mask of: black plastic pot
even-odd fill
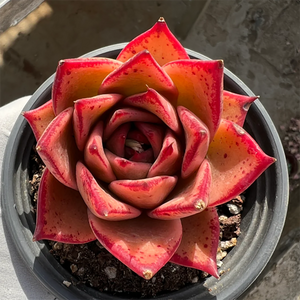
[[[279,137],[269,116],[260,102],[257,99],[250,109],[245,124],[245,128],[256,140],[262,149],[269,155],[277,158],[277,162],[267,169],[247,191],[247,199],[242,215],[241,232],[237,245],[224,260],[223,268],[225,272],[218,281],[212,277],[208,278],[204,283],[198,283],[174,292],[156,298],[159,299],[226,299],[230,300],[236,299],[244,293],[262,271],[269,260],[277,244],[284,224],[288,202],[288,176],[285,157]],[[9,231],[21,256],[37,277],[58,299],[118,299],[118,297],[98,292],[85,286],[74,286],[66,287],[62,281],[76,281],[49,253],[47,246],[41,242],[32,242],[32,235],[35,225],[35,221],[30,209],[30,197],[28,191],[29,186],[27,169],[31,150],[34,143],[34,137],[29,125],[24,118],[20,115],[13,129],[8,142],[3,163],[2,196],[3,215]],[[29,110],[39,106],[51,98],[51,89],[54,77],[52,75],[34,94],[23,110]],[[254,95],[248,87],[229,71],[225,69],[224,85],[226,89],[238,93],[252,96]],[[83,56],[85,57],[99,56],[115,58],[125,44],[118,44],[96,50]],[[208,58],[191,50],[187,50],[191,58],[204,59]]]

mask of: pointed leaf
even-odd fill
[[[163,70],[169,75],[175,84],[179,92],[177,104],[178,105],[185,107],[195,114],[200,120],[206,124],[210,132],[210,139],[212,139],[218,127],[220,121],[222,110],[223,73],[223,61],[202,61],[192,59],[194,60],[184,60],[171,62],[163,66]]]
[[[173,255],[180,243],[182,234],[181,220],[164,221],[151,219],[144,215],[134,219],[124,221],[112,222],[107,221],[97,218],[91,213],[88,214],[91,227],[96,237],[105,248],[124,264],[140,276],[146,279],[151,279],[155,274],[159,270],[166,264]]]
[[[61,113],[51,122],[42,135],[37,144],[36,149],[39,155],[52,174],[63,184],[73,189],[77,190],[75,170],[76,168],[76,164],[80,157],[80,154],[77,148],[73,135],[72,119],[73,113],[73,108],[71,107],[65,110]]]
[[[38,108],[37,108],[30,111],[23,112],[23,115],[26,119],[30,125],[32,129],[36,139],[38,141],[42,134],[50,123],[55,117],[55,115],[53,109],[52,100],[50,100]]]
[[[238,125],[242,127],[244,123],[247,113],[252,103],[258,98],[257,96],[253,97],[232,93],[224,90],[223,93],[223,106],[222,119],[225,119],[233,122],[238,124]]]
[[[95,97],[76,100],[74,104],[74,115],[73,119],[74,123],[74,131],[76,143],[80,151],[83,151],[85,143],[86,143],[90,129],[95,123],[99,118],[104,113],[119,101],[122,97],[122,95],[116,94],[106,94],[102,95],[96,96]]]
[[[177,177],[165,176],[158,176],[152,178],[137,180],[118,180],[113,182],[109,185],[109,189],[122,199],[136,207],[144,209],[152,209],[160,205],[175,186],[177,182]]]
[[[181,148],[180,144],[176,138],[173,132],[169,129],[168,129],[165,136],[161,150],[156,160],[151,167],[147,176],[148,177],[152,177],[162,175],[174,175],[180,168],[183,154]]]
[[[214,208],[209,208],[196,215],[182,219],[183,233],[183,237],[180,245],[171,260],[171,262],[184,266],[199,269],[219,279],[216,262],[217,248],[218,248],[220,227],[217,210]]]
[[[199,120],[199,118],[187,109],[181,106],[177,107],[179,117],[183,126],[185,134],[186,146],[181,169],[181,174],[182,178],[186,178],[198,169],[205,157],[208,149],[209,139],[209,133],[208,129],[204,123]]]
[[[157,158],[161,150],[162,145],[163,141],[164,129],[161,125],[152,124],[144,122],[135,122],[135,126],[145,135],[150,143],[153,150],[154,158]]]
[[[176,101],[178,93],[177,89],[168,75],[158,64],[147,50],[145,50],[137,54],[125,63],[119,68],[107,76],[102,83],[99,90],[99,94],[108,93],[117,93],[128,96],[147,91],[147,87],[151,87],[165,97],[172,103]]]
[[[93,176],[84,165],[78,161],[76,170],[77,172],[77,182],[79,191],[83,198],[86,204],[92,213],[99,218],[107,220],[116,221],[130,219],[134,218],[140,215],[141,212],[137,209],[127,204],[120,202],[119,200],[112,196],[110,192],[106,190],[102,184],[97,182]]]
[[[117,59],[123,62],[126,61],[137,53],[147,49],[161,66],[165,64],[170,61],[181,59],[190,59],[183,47],[173,34],[172,34],[163,18],[160,18],[156,24],[150,29],[144,33],[138,36],[129,43],[120,53]]]
[[[148,215],[152,218],[167,220],[183,218],[189,216],[196,214],[204,210],[207,206],[209,195],[211,183],[211,173],[210,166],[207,160],[204,160],[199,169],[198,172],[191,176],[185,180],[181,180],[177,185],[173,192],[170,194],[166,200],[167,201],[155,209],[149,212]]]
[[[209,147],[208,154],[208,158],[210,162],[212,170],[212,185],[209,202],[209,206],[214,206],[222,204],[236,197],[250,186],[270,165],[277,160],[265,154],[251,136],[242,128],[236,124],[226,120],[222,120],[215,136]]]
[[[162,96],[157,92],[149,87],[147,92],[134,95],[126,98],[123,103],[127,105],[138,107],[149,111],[154,114],[158,117],[171,129],[178,134],[182,133],[180,125],[175,108],[171,105],[169,101]]]
[[[90,242],[96,239],[90,227],[87,215],[87,208],[79,192],[69,188],[57,181],[47,168],[46,168],[42,176],[39,188],[37,207],[37,219],[36,226],[33,238],[34,241],[45,239],[51,240],[64,243],[77,244],[81,244]]]
[[[102,139],[103,131],[103,123],[101,120],[94,128],[86,144],[84,151],[84,160],[86,164],[95,177],[105,182],[109,183],[117,178],[116,177],[106,156],[104,152]]]
[[[73,106],[73,102],[78,99],[92,97],[97,95],[99,87],[106,76],[123,64],[121,62],[113,59],[103,58],[78,58],[74,59],[66,59],[59,62],[53,86],[53,107],[56,115],[68,107]]]
[[[156,116],[146,111],[134,108],[123,108],[115,111],[109,119],[104,130],[104,141],[106,141],[117,128],[121,125],[127,122],[141,121],[145,122],[156,123],[161,123],[161,120]]]
[[[151,166],[151,163],[140,162],[136,162],[130,161],[124,158],[119,157],[110,152],[109,150],[105,149],[105,153],[107,158],[110,163],[115,175],[119,179],[129,179],[133,180],[138,179],[142,179],[146,177],[149,170]]]
[[[154,159],[153,149],[150,148],[140,153],[136,151],[134,151],[134,154],[128,159],[134,162],[140,162],[153,163]]]
[[[130,123],[124,123],[117,128],[111,136],[106,142],[106,148],[116,155],[122,157],[124,157],[125,153],[124,151],[125,147],[125,143],[127,135],[130,129],[131,125]]]

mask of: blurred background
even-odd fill
[[[300,154],[300,0],[151,0],[127,1],[49,0],[0,0],[0,106],[26,95],[30,95],[50,76],[55,72],[57,64],[60,59],[76,57],[95,49],[115,43],[128,42],[137,35],[148,29],[163,15],[169,27],[185,47],[199,52],[213,59],[223,59],[226,67],[243,80],[255,94],[260,95],[260,99],[272,118],[284,145],[291,173],[291,206],[283,237],[273,258],[264,273],[255,284],[245,299],[285,299],[300,300],[300,218],[299,168]]]

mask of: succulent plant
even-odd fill
[[[257,98],[239,95],[223,90],[223,60],[202,61],[190,58],[184,48],[170,31],[162,17],[152,28],[132,40],[120,53],[116,59],[104,58],[81,58],[60,60],[53,85],[52,99],[40,107],[23,113],[32,128],[37,141],[36,149],[46,166],[39,186],[36,227],[33,240],[47,239],[65,243],[87,243],[97,239],[109,252],[143,278],[149,279],[169,261],[177,264],[202,270],[218,278],[216,255],[219,238],[219,222],[216,206],[227,202],[247,189],[275,160],[264,153],[253,139],[242,127],[250,104]]]

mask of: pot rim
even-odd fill
[[[284,153],[279,136],[271,119],[260,101],[256,100],[250,108],[248,115],[252,114],[259,120],[259,124],[269,138],[269,151],[273,151],[272,156],[277,157],[277,162],[272,166],[272,171],[266,170],[267,174],[277,177],[271,182],[275,183],[277,192],[275,199],[262,199],[261,203],[256,199],[254,211],[251,212],[252,216],[262,217],[258,227],[250,225],[250,233],[253,238],[253,243],[246,249],[250,249],[242,255],[240,250],[238,258],[243,263],[248,263],[247,273],[240,265],[234,266],[235,270],[221,276],[220,282],[211,277],[207,279],[204,284],[198,284],[167,294],[175,299],[198,299],[202,297],[206,299],[229,300],[235,299],[242,295],[260,274],[266,265],[275,249],[278,242],[284,225],[288,203],[288,173]],[[22,208],[15,198],[19,195],[23,195],[27,188],[24,183],[20,182],[21,186],[16,188],[14,172],[19,172],[22,179],[26,180],[23,169],[27,167],[20,161],[16,166],[16,159],[20,153],[17,145],[25,136],[27,140],[33,140],[33,135],[28,130],[29,126],[23,117],[19,116],[13,128],[7,144],[3,162],[2,175],[2,200],[3,218],[10,234],[18,251],[25,262],[46,288],[61,299],[71,299],[76,295],[84,296],[84,292],[91,290],[83,288],[83,294],[73,287],[67,288],[62,284],[62,280],[69,280],[61,275],[62,270],[55,270],[59,267],[52,256],[43,253],[45,245],[39,242],[35,243],[31,241],[32,233],[26,219],[30,211],[29,205]],[[55,76],[51,75],[36,91],[25,106],[24,111],[34,108],[42,104],[41,100],[49,93]],[[256,96],[238,77],[224,67],[224,77],[235,92],[252,96]],[[97,49],[82,56],[83,57],[101,56],[106,57],[108,52],[110,57],[116,56],[127,43],[120,43]],[[204,60],[211,59],[193,50],[186,49],[188,54],[192,57]],[[238,251],[231,251],[225,260],[229,261]],[[102,299],[117,299],[107,294],[101,294]],[[229,274],[234,274],[235,281],[231,283]],[[57,278],[51,278],[48,273],[56,273]],[[91,299],[97,299],[98,292],[93,294]],[[265,137],[261,137],[258,143],[264,143]],[[270,203],[272,211],[267,210]],[[264,182],[258,186],[264,188]],[[162,295],[156,299],[165,299]],[[26,149],[27,156],[31,149]],[[204,286],[210,288],[210,294],[208,291]],[[265,172],[262,180],[266,180]],[[16,209],[12,206],[16,205]]]

